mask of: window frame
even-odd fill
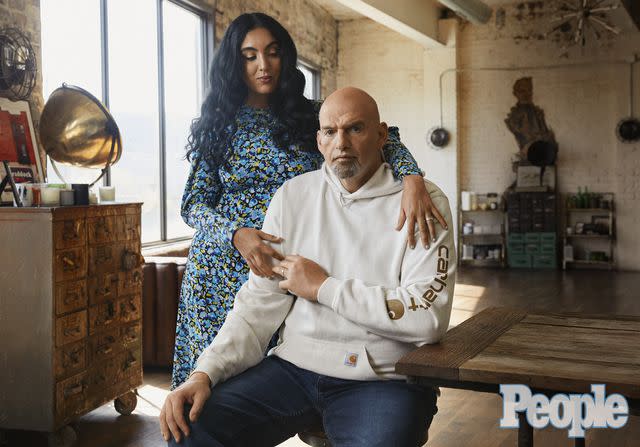
[[[303,66],[314,74],[314,81],[312,86],[312,90],[313,100],[321,100],[321,74],[322,72],[321,67],[305,58],[298,56],[298,64]]]
[[[167,239],[167,190],[166,183],[167,175],[166,152],[166,117],[165,96],[166,92],[164,78],[164,2],[167,1],[200,17],[202,21],[201,26],[202,56],[202,91],[206,92],[208,69],[213,56],[214,49],[215,21],[212,13],[204,10],[191,2],[183,0],[157,0],[157,14],[158,86],[159,122],[159,133],[160,207],[160,240],[142,244],[145,247],[164,244],[172,242],[191,239],[191,236]]]
[[[214,13],[189,0],[156,0],[156,16],[158,79],[158,97],[159,161],[159,167],[160,233],[160,239],[143,243],[142,247],[150,247],[192,239],[192,236],[187,236],[169,239],[167,237],[167,191],[166,182],[167,176],[166,153],[166,117],[165,98],[166,92],[164,78],[164,2],[167,1],[200,17],[201,21],[201,35],[202,47],[201,51],[202,63],[202,92],[206,91],[209,67],[214,54],[215,44],[215,20]],[[109,110],[110,91],[109,86],[109,55],[108,40],[109,36],[108,13],[108,0],[100,0],[100,16],[102,101]],[[111,167],[109,167],[102,181],[104,186],[111,186]]]

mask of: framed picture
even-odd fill
[[[0,97],[0,161],[7,160],[16,183],[40,183],[44,177],[34,129],[28,101],[14,101]],[[13,201],[11,190],[7,188],[0,192],[0,202],[8,203]],[[4,178],[5,174],[3,166],[0,162],[0,178]]]

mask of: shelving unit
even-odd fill
[[[592,193],[589,195],[601,197],[601,202],[606,203],[607,207],[594,207],[584,208],[566,207],[565,218],[565,229],[563,239],[563,247],[572,246],[573,257],[567,257],[567,248],[563,248],[563,270],[569,267],[581,268],[613,269],[615,265],[614,254],[615,230],[615,206],[613,193]],[[583,230],[589,233],[577,234],[577,223],[583,223]],[[570,203],[568,199],[576,194],[567,194],[566,203]],[[573,234],[567,234],[567,228],[572,228]],[[597,233],[605,228],[606,233]],[[594,259],[603,255],[605,259]],[[600,218],[599,222],[593,217]],[[594,252],[599,254],[594,256]]]
[[[506,252],[505,227],[504,223],[505,219],[505,214],[502,208],[495,210],[460,210],[459,215],[459,220],[460,226],[458,234],[459,241],[458,246],[459,254],[458,258],[461,265],[468,265],[478,267],[500,267],[504,268],[506,264]],[[501,252],[497,258],[491,258],[484,256],[484,252],[497,249]],[[474,224],[474,233],[470,234],[464,234],[464,224],[470,222]],[[464,251],[471,250],[471,257]],[[482,229],[482,233],[477,233],[478,229]],[[465,250],[465,247],[473,247]]]
[[[507,260],[510,268],[521,268],[554,269],[558,268],[558,253],[557,248],[558,244],[557,229],[557,195],[554,191],[540,192],[522,192],[512,191],[506,195],[508,228],[507,243]]]

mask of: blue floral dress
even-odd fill
[[[233,232],[242,227],[261,228],[267,208],[274,193],[285,181],[298,175],[319,168],[324,160],[318,150],[310,153],[293,148],[285,150],[276,146],[272,137],[271,129],[275,128],[276,118],[269,110],[241,106],[236,115],[236,130],[232,143],[233,149],[228,165],[214,169],[198,154],[194,154],[191,170],[182,200],[182,216],[186,223],[196,230],[191,246],[182,285],[177,324],[172,383],[172,390],[188,378],[200,354],[215,337],[225,320],[228,311],[232,308],[236,292],[247,279],[249,271],[247,264],[232,244]],[[400,140],[397,128],[390,128],[389,141],[384,149],[386,159],[399,177],[412,174],[422,174],[416,162]]]

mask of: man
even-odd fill
[[[387,136],[387,125],[381,122],[375,101],[363,91],[347,87],[328,96],[321,109],[317,143],[325,159],[322,169],[289,180],[273,195],[262,230],[283,237],[282,250],[290,255],[272,270],[282,281],[251,275],[236,296],[234,307],[213,343],[203,352],[190,379],[168,396],[159,418],[163,436],[191,446],[268,446],[277,445],[298,432],[322,423],[333,446],[418,446],[435,412],[435,390],[408,383],[393,370],[396,362],[404,354],[424,344],[437,342],[448,329],[456,263],[452,234],[444,229],[428,249],[408,247],[406,239],[389,224],[400,203],[402,186],[382,159],[381,150]],[[446,198],[438,188],[427,182],[430,195],[452,229],[451,216]],[[272,334],[280,328],[278,344],[265,359],[264,353]],[[188,424],[184,414],[185,404],[191,404]]]

